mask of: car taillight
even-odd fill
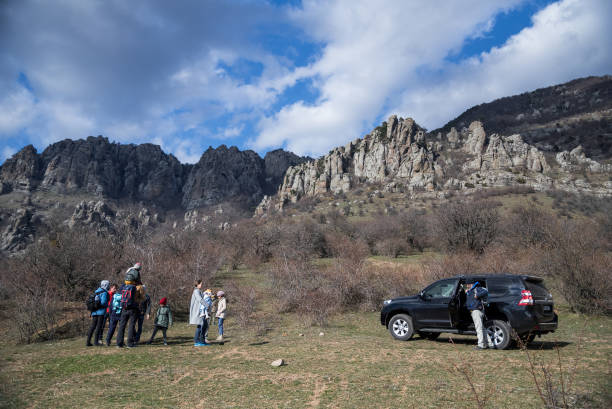
[[[533,305],[534,303],[531,291],[527,290],[522,290],[521,293],[521,297],[522,297],[518,304],[520,306],[529,305]]]

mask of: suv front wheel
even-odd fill
[[[495,349],[506,349],[510,347],[512,342],[511,331],[511,327],[507,322],[499,320],[492,320],[485,323],[486,330],[489,337],[493,343]]]
[[[411,317],[405,314],[397,314],[389,321],[388,328],[391,334],[394,338],[399,340],[406,341],[410,339],[414,335],[414,330]]]

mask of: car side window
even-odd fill
[[[435,283],[431,286],[425,290],[423,294],[425,298],[434,298],[432,299],[441,298],[449,298],[453,296],[458,280],[442,280],[441,282]]]

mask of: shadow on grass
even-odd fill
[[[573,344],[570,342],[560,341],[541,341],[535,340],[528,344],[527,349],[530,350],[552,350],[556,347],[559,348],[563,348],[567,346]],[[459,345],[476,345],[477,341],[476,338],[472,339],[466,338],[452,338],[452,343]],[[424,338],[415,338],[415,342],[417,340],[433,342],[440,343],[449,343],[451,338],[450,337],[446,338],[441,337],[435,340],[428,340]],[[518,348],[515,343],[513,348],[516,349]]]
[[[251,343],[247,345],[252,346],[260,346],[265,345],[270,343],[267,341],[260,341],[262,342]]]

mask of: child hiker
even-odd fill
[[[217,341],[223,341],[223,333],[224,331],[223,324],[225,316],[226,306],[226,300],[224,291],[221,290],[217,292],[218,303],[217,306],[216,315],[215,315],[218,320],[218,336]]]
[[[164,345],[168,345],[167,340],[166,334],[167,330],[173,323],[172,313],[170,308],[167,304],[167,298],[165,297],[159,301],[159,307],[157,310],[154,321],[155,326],[152,335],[147,344],[151,344],[157,332],[157,331],[161,329],[163,336]]]
[[[212,289],[205,289],[203,297],[200,303],[199,312],[199,316],[202,320],[202,338],[204,338],[204,341],[201,346],[209,345],[208,334],[209,328],[208,324],[210,316],[210,311],[212,304]]]

